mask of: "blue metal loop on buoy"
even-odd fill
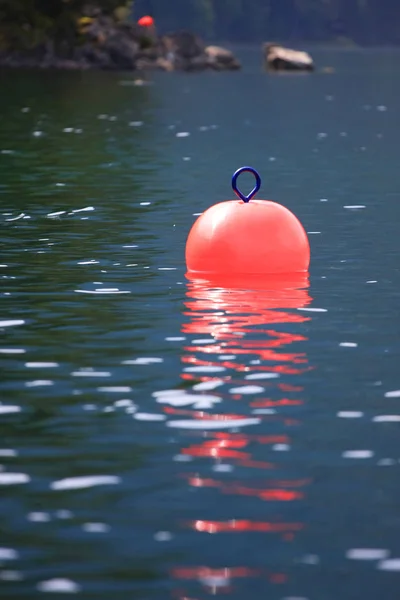
[[[234,174],[232,178],[232,186],[233,190],[238,197],[246,203],[250,201],[255,195],[259,190],[261,186],[261,180],[260,176],[256,170],[251,167],[245,166],[238,169]],[[237,186],[237,180],[239,175],[244,172],[250,172],[255,176],[256,182],[255,186],[252,190],[247,196],[241,193]]]

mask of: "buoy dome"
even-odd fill
[[[186,264],[189,272],[203,274],[278,274],[307,272],[310,261],[310,248],[306,232],[297,217],[285,207],[272,201],[254,200],[247,202],[233,200],[219,203],[206,210],[195,222],[188,236],[186,247]]]
[[[138,20],[138,25],[144,27],[152,27],[154,24],[154,20],[151,16],[147,15],[145,15]]]

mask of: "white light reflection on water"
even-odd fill
[[[384,396],[387,398],[400,398],[400,390],[393,390],[395,391],[390,391],[385,393]]]
[[[338,417],[347,419],[360,418],[364,416],[364,413],[360,411],[339,411],[337,414]]]
[[[66,490],[82,489],[87,488],[104,485],[116,485],[121,483],[121,478],[114,475],[95,475],[91,476],[87,476],[71,477],[52,482],[50,488],[57,491]]]
[[[11,485],[18,485],[22,484],[29,483],[31,479],[30,476],[24,473],[23,473],[0,472],[0,486],[2,485],[6,486]]]
[[[107,378],[111,376],[111,372],[107,371],[96,371],[93,369],[88,369],[90,368],[85,369],[81,368],[80,370],[74,371],[71,374],[72,376],[86,378],[84,377],[91,378],[99,377],[102,378]]]
[[[26,362],[24,367],[31,368],[55,368],[60,366],[59,363],[53,362]]]
[[[129,360],[125,360],[121,363],[123,364],[128,365],[148,365],[162,363],[164,359],[159,357],[138,357],[140,358]]]
[[[192,394],[179,391],[176,393],[158,393],[156,392],[152,395],[156,397],[156,402],[162,404],[167,404],[171,406],[179,407],[192,405],[196,408],[200,403],[203,407],[206,403],[208,408],[213,406],[213,405],[221,402],[221,397],[219,396],[207,394]]]
[[[15,560],[19,558],[19,556],[18,552],[14,549],[10,548],[0,547],[0,560]]]
[[[350,450],[342,453],[342,457],[344,458],[351,459],[366,459],[371,458],[374,456],[374,452],[371,450]]]
[[[34,381],[29,381],[25,383],[25,387],[31,388],[40,387],[49,387],[54,385],[54,381],[50,380],[32,380]]]
[[[8,320],[0,320],[0,328],[5,327],[10,327],[17,326],[25,324],[25,320],[19,319],[10,319]]]
[[[12,405],[4,405],[0,404],[0,415],[10,414],[14,413],[18,413],[21,412],[22,408],[20,406]]]
[[[205,381],[201,382],[194,385],[193,385],[192,389],[195,391],[209,391],[217,388],[225,384],[223,380],[215,379],[211,379],[213,380]]]
[[[355,548],[349,549],[346,553],[346,558],[353,560],[360,560],[373,561],[385,559],[389,555],[389,551],[385,549],[367,548]]]
[[[49,514],[45,512],[40,512],[36,511],[38,512],[32,512],[27,514],[27,520],[31,521],[32,522],[36,522],[41,523],[48,522],[52,519],[51,518]]]
[[[82,525],[82,529],[85,531],[89,533],[106,533],[110,531],[110,526],[104,523],[96,522],[87,522]]]
[[[54,579],[43,581],[37,584],[37,590],[44,593],[69,593],[73,594],[81,592],[81,586],[77,583],[69,579],[63,578],[54,578]]]
[[[261,419],[257,418],[229,419],[211,420],[204,419],[198,420],[171,420],[166,423],[167,426],[173,428],[187,429],[204,430],[233,429],[232,428],[256,425],[261,423]]]
[[[226,370],[225,367],[219,366],[203,365],[205,366],[200,366],[186,367],[184,370],[189,373],[211,373],[222,372]]]
[[[102,386],[97,388],[98,393],[99,392],[112,393],[128,393],[132,391],[132,388],[129,386]]]
[[[133,416],[134,419],[141,421],[165,421],[167,417],[165,415],[157,413],[156,413],[135,412]]]
[[[131,294],[131,291],[127,290],[120,290],[117,288],[97,288],[99,289],[91,290],[84,290],[76,289],[73,291],[77,293],[88,294],[106,295],[109,294]]]
[[[400,571],[400,558],[392,558],[394,559],[383,560],[383,561],[378,563],[377,567],[379,570],[388,571],[396,571],[396,572]]]
[[[373,417],[372,421],[375,422],[379,423],[394,422],[400,422],[400,415],[380,415]]]
[[[252,385],[246,385],[248,386],[243,386],[235,387],[230,389],[229,392],[233,394],[255,394],[260,393],[265,391],[265,388],[260,386]]]
[[[16,457],[18,454],[16,450],[12,449],[1,449],[0,447],[0,457]]]

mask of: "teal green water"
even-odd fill
[[[203,600],[217,594],[230,599],[315,600],[395,599],[400,584],[399,499],[400,346],[399,207],[398,145],[400,77],[399,50],[351,51],[313,50],[318,65],[335,67],[333,74],[269,76],[261,71],[258,49],[238,48],[244,67],[241,73],[152,74],[144,86],[133,85],[133,74],[1,72],[0,121],[1,320],[0,487],[0,589],[3,598],[61,597],[63,593],[96,600],[158,599]],[[232,197],[231,174],[245,163],[258,169],[264,182],[259,197],[277,200],[295,212],[309,233],[312,255],[309,286],[301,289],[219,289],[187,282],[183,247],[194,218],[212,204]]]

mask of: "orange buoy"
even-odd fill
[[[146,27],[152,27],[154,24],[154,20],[151,16],[147,15],[142,17],[137,22],[139,26]]]
[[[263,200],[251,200],[261,187],[261,179],[256,170],[250,167],[242,167],[235,172],[232,179],[232,186],[239,199],[219,203],[206,210],[196,221],[190,230],[186,245],[186,263],[189,274],[217,275],[284,274],[307,272],[310,260],[310,249],[307,235],[302,225],[295,215],[285,207],[275,202]],[[253,190],[246,196],[241,193],[237,186],[237,178],[244,171],[252,172],[256,179],[256,184]]]

